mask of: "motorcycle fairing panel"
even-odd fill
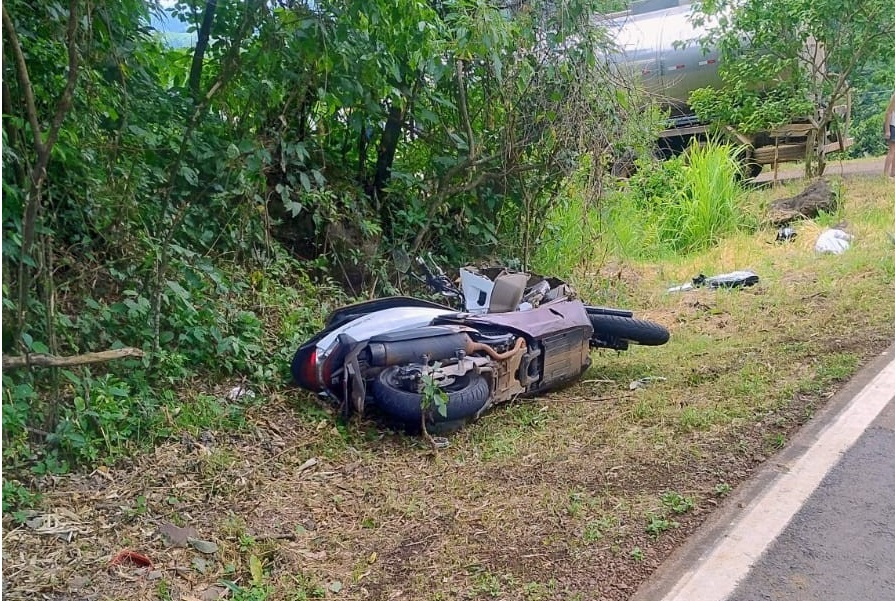
[[[534,310],[478,315],[468,315],[460,314],[452,316],[443,316],[436,319],[436,323],[462,323],[473,327],[490,326],[496,326],[502,329],[510,329],[533,339],[537,338],[563,330],[581,328],[592,331],[592,326],[584,305],[578,301],[562,298],[544,304]]]

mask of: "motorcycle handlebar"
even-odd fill
[[[432,266],[423,257],[419,256],[415,257],[416,262],[425,277],[424,281],[429,287],[445,296],[463,298],[462,292],[452,283],[438,264],[433,260],[429,252],[429,260]]]

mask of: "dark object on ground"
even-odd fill
[[[759,276],[753,272],[749,271],[736,271],[730,273],[707,277],[701,274],[693,280],[694,285],[698,286],[705,285],[712,289],[723,288],[731,288],[748,287],[757,284],[759,280]]]
[[[690,290],[694,288],[706,286],[711,289],[726,288],[735,288],[748,287],[757,284],[759,280],[759,276],[753,272],[749,271],[736,271],[728,273],[710,277],[700,274],[692,279],[692,281],[682,285],[671,287],[666,291],[671,292]]]
[[[779,228],[777,234],[776,238],[776,242],[792,242],[798,234],[792,227],[787,226]]]
[[[774,201],[770,207],[770,220],[774,225],[783,226],[798,218],[815,218],[820,211],[831,212],[836,210],[838,203],[838,195],[831,190],[826,180],[818,179],[813,182],[802,192],[792,197]]]

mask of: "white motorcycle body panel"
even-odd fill
[[[331,348],[339,335],[346,334],[358,342],[364,341],[381,334],[411,329],[428,325],[437,317],[456,313],[455,311],[426,307],[395,307],[372,312],[357,318],[330,332],[317,342],[318,359],[326,354],[327,350]]]

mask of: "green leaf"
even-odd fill
[[[311,192],[311,184],[310,179],[305,172],[300,172],[299,175],[302,186],[306,192]]]
[[[180,174],[190,185],[194,186],[198,185],[198,174],[196,170],[186,165],[182,165],[180,169]]]
[[[167,280],[166,283],[167,287],[171,290],[180,298],[185,301],[188,301],[190,298],[190,293],[185,289],[177,282],[172,280]]]
[[[211,541],[205,541],[200,539],[194,538],[188,538],[188,542],[193,548],[201,553],[206,554],[211,554],[217,552],[218,548],[217,544]]]
[[[31,346],[31,350],[35,353],[42,354],[49,354],[49,348],[42,342],[38,341],[34,341]]]
[[[251,555],[249,559],[249,564],[252,583],[254,586],[259,587],[263,584],[264,573],[263,572],[263,566],[261,560],[255,555]]]

